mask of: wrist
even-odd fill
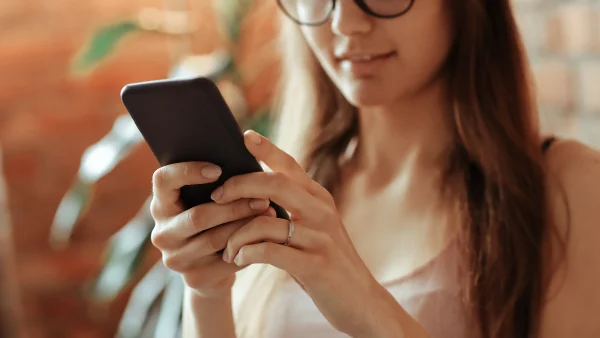
[[[186,289],[194,300],[201,301],[215,301],[226,300],[231,297],[232,288],[235,280],[235,276],[232,276],[210,287],[205,287],[198,289],[192,288],[186,285]]]
[[[192,305],[215,304],[231,302],[231,289],[222,290],[214,291],[216,290],[209,291],[211,292],[200,291],[186,287],[186,294]]]
[[[368,331],[369,333],[363,336],[365,337],[378,338],[414,338],[407,335],[400,320],[395,316],[389,314],[386,316],[380,316],[376,321],[372,322]]]
[[[185,294],[183,318],[183,337],[212,337],[235,338],[235,329],[233,317],[231,298],[231,293],[222,293],[216,297],[216,295],[206,296],[186,287]]]
[[[378,284],[379,288],[375,293],[378,297],[372,297],[373,301],[370,307],[369,320],[367,323],[367,328],[363,331],[364,334],[355,336],[358,338],[366,337],[375,338],[425,338],[429,337],[423,327],[411,316],[404,309],[388,291]]]
[[[379,307],[373,312],[372,318],[368,323],[368,327],[364,330],[364,334],[357,338],[367,337],[374,338],[413,338],[406,335],[401,318],[397,311],[392,310],[392,307],[387,304],[383,305],[380,303],[374,305]]]

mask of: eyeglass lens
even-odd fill
[[[331,0],[279,0],[281,6],[288,16],[300,23],[305,24],[318,24],[327,21],[333,9],[335,1]],[[363,0],[364,5],[373,13],[378,16],[387,17],[398,15],[406,11],[411,5],[412,0]]]

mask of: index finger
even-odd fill
[[[281,172],[303,187],[313,195],[327,202],[333,202],[330,194],[326,189],[312,179],[296,161],[293,157],[282,150],[265,137],[252,130],[247,130],[244,134],[244,138],[247,149],[259,160],[263,161],[268,167],[274,171]]]
[[[177,205],[180,197],[180,188],[187,185],[202,184],[210,183],[216,181],[222,173],[221,169],[217,166],[213,164],[205,162],[182,162],[164,166],[158,169],[154,172],[152,180],[153,186],[153,193],[162,208],[169,208],[168,205]]]

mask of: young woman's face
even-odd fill
[[[389,19],[379,18],[367,14],[352,0],[338,0],[328,21],[318,26],[302,26],[302,32],[307,42],[324,69],[349,102],[358,107],[389,105],[395,101],[411,95],[423,88],[436,78],[451,48],[453,32],[449,7],[452,1],[442,0],[415,0],[410,10],[401,16]],[[410,0],[366,0],[374,7],[384,8],[402,3],[410,3]],[[331,0],[286,0],[299,6],[315,1],[326,3]]]

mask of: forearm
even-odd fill
[[[429,336],[426,330],[407,312],[398,303],[387,290],[381,288],[379,291],[379,297],[372,297],[373,301],[370,305],[370,310],[366,315],[369,323],[367,331],[356,336],[358,337],[381,338],[428,338]]]
[[[193,294],[187,286],[184,297],[183,320],[183,338],[211,338],[215,337],[222,338],[236,338],[231,303],[231,295],[225,296],[221,298],[203,298]]]
[[[428,338],[429,336],[425,329],[408,314],[403,310],[391,314],[379,323],[378,330],[375,330],[376,334],[370,337],[387,338]]]

